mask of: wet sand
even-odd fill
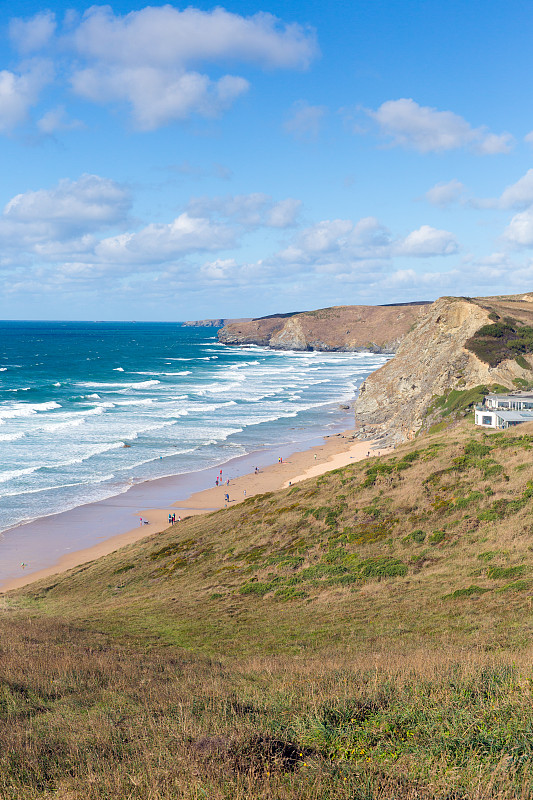
[[[154,535],[169,527],[169,514],[176,514],[176,520],[222,508],[228,505],[224,497],[228,493],[230,506],[256,494],[285,488],[300,481],[366,458],[368,453],[375,455],[387,452],[374,442],[353,440],[351,431],[318,438],[306,450],[294,451],[296,445],[251,454],[199,473],[147,482],[134,487],[122,495],[45,518],[12,530],[14,552],[10,552],[11,558],[21,554],[16,567],[11,566],[11,574],[0,579],[0,593],[19,588],[39,579],[51,576],[96,559],[148,536]],[[46,536],[46,557],[49,563],[39,568],[40,554],[32,563],[26,554],[37,533],[41,542]],[[95,526],[101,541],[69,552],[66,543],[72,540],[72,530],[76,530],[76,545],[85,539],[94,542]],[[213,485],[221,470],[223,478],[219,486]],[[203,484],[212,486],[198,491],[189,491]],[[243,475],[244,469],[252,469]],[[113,536],[113,531],[122,531]],[[276,458],[275,452],[282,454]]]

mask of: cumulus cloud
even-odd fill
[[[221,218],[231,219],[240,225],[250,228],[262,227],[286,228],[294,225],[301,206],[301,201],[291,198],[276,202],[270,196],[263,193],[249,193],[251,194],[220,197],[201,197],[192,199],[188,205],[188,211],[192,216],[215,215]]]
[[[435,257],[451,255],[458,251],[459,245],[453,233],[423,225],[403,239],[394,239],[388,229],[374,217],[367,217],[354,223],[350,220],[324,220],[302,231],[291,244],[278,254],[278,259],[295,269],[312,266],[318,271],[335,273],[337,277],[355,272],[362,274],[369,269],[380,271],[397,256],[424,257]]]
[[[0,241],[8,239],[15,243],[70,239],[111,226],[123,224],[127,218],[131,203],[130,191],[125,187],[109,179],[94,175],[84,175],[74,181],[67,179],[61,180],[55,188],[30,191],[17,195],[7,203],[0,218]]]
[[[69,118],[64,106],[61,105],[48,111],[38,120],[37,125],[40,132],[46,135],[52,135],[59,131],[75,130],[85,127],[81,121]]]
[[[109,6],[94,6],[88,10],[73,35],[76,48],[81,55],[106,63],[116,63],[133,66],[140,63],[161,66],[185,65],[192,62],[225,60],[242,61],[268,68],[306,68],[318,52],[314,32],[295,23],[285,24],[271,14],[261,12],[246,18],[218,7],[208,12],[190,7],[181,11],[170,5],[158,7],[149,7],[120,16],[114,14]]]
[[[533,204],[533,169],[529,169],[519,180],[505,188],[499,198],[475,198],[470,201],[470,205],[476,208],[486,209],[487,208],[514,209],[521,210],[526,209]]]
[[[174,120],[184,120],[194,114],[205,117],[215,117],[229,108],[237,97],[248,89],[249,85],[245,79],[228,75],[213,82],[205,75],[194,72],[163,71],[152,67],[139,67],[110,69],[101,67],[87,69],[77,72],[72,79],[73,89],[83,98],[102,104],[125,101],[131,105],[133,118],[138,128],[145,131],[153,130]]]
[[[427,225],[423,225],[418,229],[412,232],[400,242],[396,246],[396,253],[403,256],[425,257],[451,255],[457,252],[459,247],[458,243],[454,235],[448,231],[444,230],[439,230]]]
[[[135,124],[142,130],[151,130],[174,120],[182,120],[194,114],[206,117],[216,116],[230,107],[249,87],[248,81],[240,76],[228,74],[215,80],[196,70],[195,66],[204,62],[239,62],[267,68],[302,69],[307,67],[317,52],[316,40],[313,32],[296,24],[285,24],[271,14],[259,13],[247,18],[218,8],[208,12],[190,8],[181,11],[169,5],[156,8],[148,7],[122,16],[114,14],[110,7],[92,7],[86,14],[72,36],[72,43],[78,54],[88,62],[86,67],[74,71],[71,84],[75,92],[85,98],[98,103],[126,102],[131,106]]]
[[[232,258],[227,259],[217,259],[213,261],[204,263],[200,270],[201,275],[209,282],[214,281],[225,281],[232,280],[236,272],[238,272],[238,267],[237,262]]]
[[[0,70],[0,133],[8,133],[18,126],[26,122],[30,108],[35,105],[43,88],[52,80],[52,70],[49,62],[42,61],[31,64],[25,71],[19,74],[6,70]]]
[[[533,244],[533,208],[514,215],[504,232],[503,237],[511,246],[518,247],[531,247]]]
[[[464,195],[465,189],[464,185],[456,179],[453,179],[446,183],[439,183],[432,187],[425,195],[427,200],[433,205],[441,207],[445,207],[460,200]]]
[[[296,23],[286,23],[271,14],[262,13],[246,16],[230,12],[219,7],[209,12],[190,7],[182,11],[170,5],[147,7],[122,15],[114,13],[110,6],[93,6],[80,18],[73,14],[66,18],[65,29],[58,32],[55,15],[48,11],[40,12],[28,19],[13,19],[10,24],[10,39],[23,56],[46,50],[61,55],[62,73],[69,75],[71,89],[80,97],[97,104],[130,107],[134,125],[141,130],[153,130],[174,121],[184,120],[194,115],[207,118],[216,117],[228,109],[249,87],[249,81],[242,75],[223,72],[225,65],[242,65],[265,69],[306,69],[319,52],[314,31]],[[35,77],[25,71],[20,74],[4,71],[0,76],[0,131],[10,130],[25,121],[28,109],[35,104],[39,90]],[[52,125],[46,112],[40,129]]]
[[[50,11],[44,11],[36,14],[31,18],[26,20],[19,18],[15,18],[10,21],[9,28],[10,38],[21,53],[26,54],[40,50],[50,42],[56,30],[56,22],[55,15]]]
[[[316,106],[310,105],[305,101],[299,101],[293,105],[289,118],[288,118],[284,125],[284,130],[298,139],[316,139],[320,131],[322,121],[328,109],[324,106]]]
[[[366,109],[367,115],[376,122],[384,135],[390,138],[392,144],[415,150],[422,153],[446,151],[466,147],[484,155],[509,152],[513,143],[511,135],[507,133],[497,135],[490,132],[484,127],[473,128],[464,118],[450,111],[440,111],[430,106],[421,106],[409,97],[384,102],[377,110]]]
[[[236,242],[235,230],[229,226],[217,224],[206,218],[192,217],[186,211],[169,224],[153,223],[136,233],[127,233],[101,240],[95,247],[95,254],[98,260],[106,262],[136,264],[156,264],[175,259],[188,253],[225,249],[235,246]]]
[[[514,208],[521,209],[525,208],[533,203],[533,169],[529,170],[516,182],[505,189],[500,198],[500,206],[503,208]]]

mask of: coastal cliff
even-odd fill
[[[234,323],[238,323],[247,322],[247,319],[227,319],[220,318],[216,319],[208,319],[191,321],[187,321],[180,323],[182,327],[214,327],[221,328],[225,325]]]
[[[414,327],[404,338],[394,358],[366,379],[355,404],[356,421],[367,430],[386,435],[388,440],[397,442],[411,438],[421,429],[426,428],[438,420],[438,398],[449,396],[450,391],[464,392],[497,384],[512,389],[529,387],[533,382],[533,350],[528,343],[528,337],[533,336],[533,294],[502,297],[475,298],[443,297],[427,308]]]
[[[338,306],[315,311],[276,315],[225,325],[218,333],[219,342],[229,345],[239,345],[254,344],[280,350],[357,351],[378,352],[396,352],[401,341],[427,308],[428,303],[410,303],[386,306]]]

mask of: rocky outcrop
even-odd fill
[[[217,319],[208,319],[192,321],[187,321],[180,323],[182,327],[214,327],[221,328],[225,325],[234,323],[238,323],[247,322],[247,319],[224,319],[221,318]]]
[[[386,306],[341,306],[300,313],[277,315],[226,325],[218,333],[219,342],[230,345],[255,344],[281,350],[359,351],[376,352],[395,352],[403,338],[427,307],[427,302]]]
[[[482,326],[490,324],[496,319],[512,319],[526,325],[533,325],[533,295],[519,295],[499,298],[469,298],[443,297],[427,308],[411,332],[406,335],[393,359],[368,377],[362,386],[355,407],[356,420],[369,431],[369,426],[377,433],[387,434],[390,441],[401,441],[412,437],[423,426],[433,399],[454,389],[465,390],[484,384],[498,384],[513,388],[513,381],[532,382],[533,372],[521,366],[511,357],[492,367],[480,359],[464,345]]]

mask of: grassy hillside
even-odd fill
[[[533,578],[533,424],[489,435],[464,423],[397,449],[393,455],[356,464],[278,493],[252,498],[235,507],[185,521],[148,540],[9,596],[0,622],[2,657],[0,664],[0,716],[4,722],[0,752],[0,797],[23,797],[242,798],[474,798],[531,796],[533,735],[531,649]]]

